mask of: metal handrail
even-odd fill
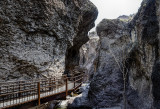
[[[65,76],[67,75],[62,75],[62,77],[60,77],[56,78],[56,76],[52,78],[48,78],[36,80],[37,81],[33,80],[29,82],[25,81],[12,82],[8,82],[8,84],[2,85],[0,86],[0,108],[4,108],[6,107],[13,106],[13,105],[11,102],[12,100],[14,103],[15,99],[17,101],[13,104],[15,105],[18,105],[24,103],[20,101],[21,98],[30,97],[30,99],[28,101],[29,103],[31,100],[35,100],[35,96],[37,96],[38,103],[40,106],[41,94],[43,93],[47,93],[51,91],[56,89],[58,87],[65,86],[66,88],[65,90],[66,94],[67,97],[68,93],[68,86],[69,82],[67,81],[71,80],[73,84],[74,82],[74,88],[81,84],[83,79],[84,74],[80,73],[79,73],[69,77]],[[5,102],[9,102],[11,103],[9,105],[5,105]],[[77,83],[78,85],[75,85],[75,84],[78,80],[79,82]],[[26,99],[25,104],[27,101],[27,100]],[[2,103],[3,106],[1,106]],[[47,96],[49,96],[48,94]],[[17,100],[18,98],[19,100]]]

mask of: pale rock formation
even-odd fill
[[[92,78],[92,76],[94,73],[95,71],[96,73],[97,62],[96,64],[96,59],[98,55],[99,42],[99,38],[96,33],[97,32],[90,32],[89,35],[89,41],[81,47],[80,52],[80,58],[79,65],[83,70],[84,68],[84,72],[88,75],[89,75],[89,78]]]

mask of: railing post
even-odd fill
[[[19,91],[21,91],[21,81],[19,81]],[[18,93],[18,97],[20,98],[21,97],[21,93]]]
[[[67,99],[68,91],[68,79],[66,75],[66,97]]]
[[[40,82],[37,83],[38,91],[38,105],[40,105]]]
[[[76,86],[76,78],[74,76],[74,89]]]
[[[76,86],[76,81],[75,83],[76,80],[74,76],[73,81],[74,79],[74,90]]]
[[[51,84],[52,86],[51,82],[51,78],[49,78],[49,91],[53,90],[52,89]]]

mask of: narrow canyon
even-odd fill
[[[95,25],[95,21],[98,15],[98,10],[94,4],[89,0],[0,0],[0,90],[1,88],[1,82],[30,81],[36,79],[40,79],[51,78],[56,76],[61,77],[64,75],[71,77],[75,72],[84,73],[87,77],[87,86],[80,96],[75,97],[67,104],[69,109],[160,109],[160,0],[143,0],[139,9],[138,12],[129,16],[123,15],[120,16],[116,19],[103,19],[96,27],[96,31],[90,32],[90,31]]]

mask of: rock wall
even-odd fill
[[[158,15],[159,5],[158,0],[144,0],[141,7],[139,11],[131,23],[130,24],[131,29],[132,27],[131,34],[133,43],[136,45],[134,50],[130,53],[131,61],[129,76],[129,83],[132,89],[132,92],[136,92],[140,103],[138,107],[136,103],[131,103],[135,108],[142,109],[152,109],[152,108],[156,109],[160,109],[160,97],[159,93],[160,89],[160,74],[159,70],[160,66],[159,65],[160,59],[159,61],[160,51],[159,49],[160,45],[159,24],[160,20]],[[128,99],[132,99],[133,101],[132,93],[129,93]]]
[[[98,55],[98,51],[97,51],[99,47],[99,38],[96,33],[97,32],[90,32],[89,35],[89,41],[81,47],[80,52],[80,56],[79,67],[85,70],[83,71],[90,76],[89,77],[89,78],[93,78],[92,77],[94,73],[95,71],[96,73],[96,63],[97,65],[96,59]]]
[[[0,3],[0,80],[25,79],[29,79],[54,76],[55,75],[61,75],[64,71],[69,69],[71,65],[74,66],[78,63],[79,58],[77,58],[79,49],[82,45],[88,41],[88,31],[94,26],[94,22],[97,16],[97,10],[95,6],[88,0],[17,0],[1,0]]]
[[[88,97],[93,107],[107,107],[105,108],[112,107],[117,107],[122,108],[133,109],[160,109],[160,62],[159,58],[160,54],[160,24],[159,26],[160,18],[160,10],[159,6],[160,4],[159,0],[143,0],[141,7],[138,12],[130,22],[125,22],[126,20],[119,19],[113,20],[103,20],[97,27],[97,32],[100,37],[100,47],[98,59],[98,68],[91,81],[89,92],[89,96]]]
[[[128,23],[123,20],[116,19],[112,20],[104,19],[98,24],[97,29],[97,33],[100,38],[100,44],[99,55],[97,61],[98,61],[97,66],[97,72],[94,74],[90,84],[89,97],[90,103],[93,104],[93,107],[101,108],[110,107],[121,106],[121,103],[123,99],[123,75],[120,68],[122,64],[122,60],[127,56],[127,54],[126,50],[128,50],[127,46],[129,46],[128,43],[130,38],[129,35],[130,35],[127,26]]]

